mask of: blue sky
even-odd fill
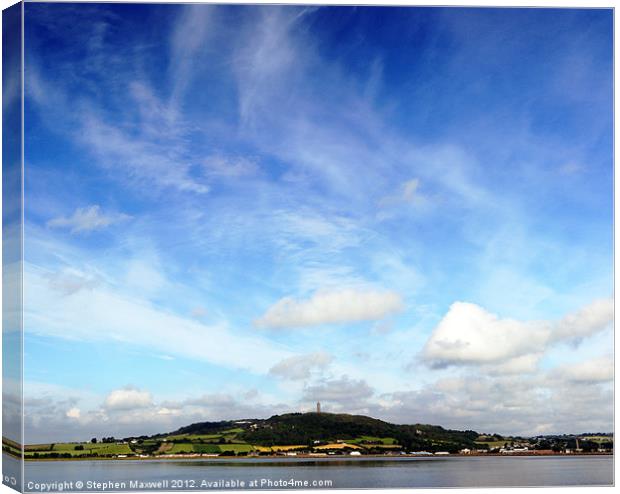
[[[267,416],[287,411],[310,410],[318,399],[326,411],[363,413],[402,423],[429,422],[457,428],[524,434],[612,429],[612,10],[124,5],[27,4],[26,8],[25,345],[28,442],[106,434],[155,433],[198,420]]]

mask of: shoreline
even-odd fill
[[[23,458],[25,462],[90,461],[169,461],[178,460],[223,462],[230,461],[252,461],[258,459],[276,459],[284,461],[293,461],[297,459],[312,460],[320,460],[361,461],[365,459],[394,459],[405,458],[409,459],[418,458],[434,459],[449,458],[488,457],[577,457],[604,456],[614,456],[613,452],[569,453],[549,453],[520,452],[516,453],[485,453],[433,455],[364,455],[360,456],[340,455],[301,455],[291,456],[279,455],[245,456],[221,456],[199,455],[169,455],[142,457],[114,457],[110,458],[96,457],[54,458]],[[17,460],[22,460],[22,457],[3,451],[3,453]]]

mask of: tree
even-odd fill
[[[97,444],[97,439],[98,438],[94,437],[91,439],[91,443],[95,444],[96,442]]]
[[[536,444],[535,449],[540,450],[547,450],[552,449],[552,446],[549,440],[543,440]]]
[[[84,450],[84,446],[81,444],[79,444],[74,447],[74,450],[78,451],[82,451]]]

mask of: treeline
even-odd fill
[[[26,456],[27,458],[40,459],[53,459],[72,458],[76,458],[76,456],[68,452],[45,452],[43,453],[35,451],[33,454],[27,453]],[[78,456],[77,457],[86,457],[113,458],[118,456],[114,454],[101,454],[89,452]]]
[[[366,416],[322,413],[295,413],[271,417],[254,428],[247,429],[240,436],[245,442],[266,446],[295,444],[312,446],[315,441],[326,442],[337,439],[346,440],[365,436],[394,438],[401,448],[407,450],[449,451],[454,452],[467,447],[472,448],[478,435],[475,431],[451,431],[438,426],[422,425],[396,425]]]
[[[552,450],[556,452],[580,449],[581,451],[586,453],[599,451],[599,449],[606,451],[613,451],[613,440],[598,442],[579,438],[577,446],[577,438],[563,439],[551,438],[538,441],[534,448],[537,450]]]
[[[229,429],[238,426],[234,421],[219,421],[215,422],[203,422],[191,424],[187,426],[182,427],[171,434],[177,435],[186,434],[208,434],[212,432],[217,432],[225,429]]]

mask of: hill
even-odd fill
[[[440,426],[424,424],[400,425],[360,415],[322,413],[290,413],[263,419],[230,420],[213,422],[199,422],[180,428],[173,432],[153,435],[134,436],[118,439],[113,437],[93,438],[88,442],[33,444],[24,446],[24,458],[29,459],[121,458],[137,457],[224,456],[321,454],[326,455],[399,455],[403,453],[428,454],[424,452],[443,452],[456,453],[462,450],[500,454],[502,449],[506,452],[533,452],[608,453],[613,452],[613,435],[609,433],[593,433],[577,435],[551,435],[526,438],[518,436],[514,437],[446,429]],[[3,438],[3,452],[20,457],[20,445]]]
[[[344,442],[380,448],[392,447],[407,450],[424,450],[433,451],[442,450],[454,452],[464,448],[473,448],[478,435],[476,431],[460,431],[444,429],[443,427],[424,424],[404,425],[392,424],[375,418],[359,415],[320,413],[289,413],[291,414],[276,415],[264,420],[252,419],[238,421],[204,422],[192,424],[174,431],[170,436],[191,435],[204,435],[224,432],[234,427],[236,439],[246,443],[269,447],[280,445],[311,445],[319,443]]]

